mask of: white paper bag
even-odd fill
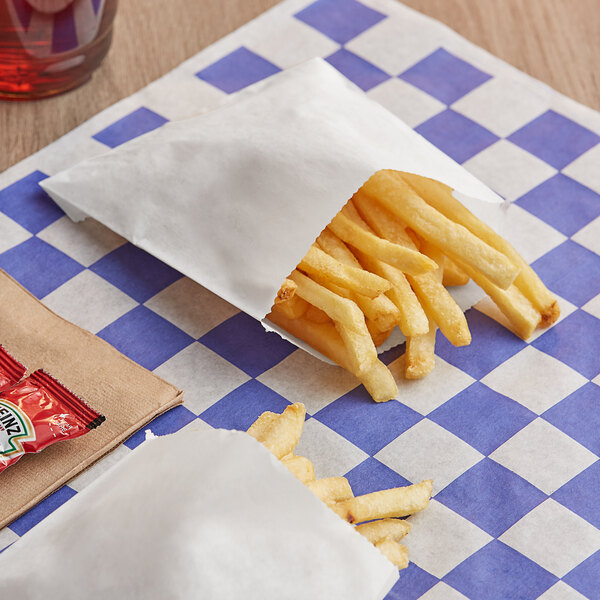
[[[351,196],[378,169],[399,169],[435,178],[460,191],[469,207],[493,226],[502,222],[501,199],[472,175],[356,87],[322,59],[313,59],[243,90],[221,108],[200,116],[170,123],[102,155],[87,160],[40,183],[44,189],[75,221],[89,215],[260,321],[269,311],[278,289],[320,233]],[[461,292],[460,303],[463,310],[484,296],[473,283]],[[314,352],[294,339],[297,345]]]
[[[148,441],[30,531],[0,556],[0,597],[24,600],[107,600],[157,600],[202,599],[287,600],[325,598],[329,600],[382,600],[398,578],[397,569],[372,545],[320,501],[259,443],[245,433],[221,430],[207,431],[183,431]]]

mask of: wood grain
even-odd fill
[[[0,102],[0,172],[66,133],[104,108],[129,95],[170,70],[186,59],[276,4],[276,0],[121,0],[115,26],[113,45],[107,57],[90,82],[78,89],[64,95],[36,102]],[[465,37],[520,69],[545,82],[565,94],[597,110],[600,106],[600,0],[404,0],[406,4],[445,23]]]

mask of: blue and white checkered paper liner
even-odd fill
[[[437,492],[427,510],[413,518],[414,528],[406,539],[412,560],[388,598],[553,599],[600,598],[600,504],[595,493],[600,483],[600,164],[600,115],[568,99],[482,51],[442,25],[389,0],[288,0],[204,51],[138,93],[110,107],[69,134],[0,175],[0,265],[59,314],[99,335],[130,357],[186,390],[185,403],[153,421],[152,430],[159,435],[188,427],[246,428],[263,410],[282,410],[289,402],[304,401],[309,415],[298,451],[315,461],[318,476],[347,474],[356,494],[434,477]],[[411,400],[375,405],[353,377],[310,356],[262,329],[260,324],[93,221],[75,225],[43,194],[38,181],[88,156],[96,155],[167,122],[211,109],[236,90],[313,56],[322,56],[355,83],[515,205],[512,226],[521,232],[521,252],[560,300],[563,316],[552,329],[541,331],[526,344],[491,320],[487,303],[466,314],[474,339],[469,347],[455,348],[438,335],[436,370],[423,381],[410,382]],[[0,532],[0,548],[6,547],[140,443],[145,435],[140,431],[109,456]],[[397,370],[403,347],[383,356]]]

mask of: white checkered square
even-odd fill
[[[144,303],[149,308],[194,338],[198,338],[240,311],[202,286],[187,278],[182,278],[171,285]]]
[[[567,166],[562,172],[573,179],[585,186],[600,194],[600,145],[596,145]]]
[[[503,444],[490,455],[492,459],[521,476],[547,494],[551,494],[597,460],[595,455],[568,436],[541,418],[537,418]]]
[[[492,540],[491,536],[469,521],[437,501],[432,499],[426,509],[408,518],[413,526],[410,533],[402,542],[409,548],[410,560],[423,569],[439,578],[441,578]]]
[[[465,442],[439,425],[427,419],[423,419],[387,445],[375,455],[375,458],[410,481],[415,482],[421,481],[425,475],[434,480],[434,495],[441,490],[482,459],[483,455]]]
[[[465,596],[445,583],[441,581],[420,597],[420,600],[467,600]]]
[[[356,387],[359,383],[353,375],[337,366],[326,363],[302,350],[296,350],[277,365],[259,376],[258,380],[293,403],[298,402],[304,403],[309,414],[314,414],[332,402]]]
[[[538,598],[538,600],[585,600],[585,597],[568,585],[561,581],[559,581]]]
[[[435,368],[426,378],[415,380],[405,380],[403,376],[405,364],[405,359],[404,355],[391,363],[389,367],[397,381],[401,381],[398,399],[412,409],[423,415],[428,414],[465,389],[476,381],[471,376],[437,356],[435,358]]]
[[[129,296],[91,271],[84,270],[61,286],[46,296],[43,301],[49,308],[64,318],[89,331],[96,333],[135,307],[137,303]]]
[[[0,254],[16,246],[33,236],[29,232],[7,216],[0,212]]]
[[[581,308],[590,314],[591,314],[600,320],[600,293]]]
[[[86,267],[88,267],[126,242],[123,238],[95,220],[88,218],[83,221],[75,223],[65,215],[47,227],[38,234],[39,238],[50,244]]]
[[[408,125],[413,128],[417,126],[445,109],[445,105],[431,96],[400,79],[392,78],[373,88],[368,94],[370,98],[378,102],[401,119]]]
[[[492,189],[509,201],[514,201],[558,172],[546,163],[507,140],[500,140],[462,164],[465,168],[485,183]]]
[[[600,531],[583,519],[554,500],[549,498],[522,518],[498,539],[512,547],[557,576],[562,577],[584,560],[600,548]]]
[[[248,375],[220,356],[200,343],[195,342],[182,350],[153,371],[159,376],[185,391],[184,403],[187,408],[197,415],[207,409],[223,397],[250,379]]]
[[[600,255],[600,217],[598,217],[589,223],[575,234],[572,238],[572,240]]]
[[[480,381],[496,391],[517,401],[539,415],[586,383],[587,379],[557,359],[531,346],[527,347],[504,362]]]
[[[0,552],[6,548],[13,543],[19,539],[19,536],[7,527],[0,529]]]
[[[245,47],[270,61],[283,69],[293,66],[316,56],[325,57],[340,49],[338,44],[315,29],[300,20],[292,18],[283,22],[276,14],[271,18],[272,24],[269,35],[265,37],[263,29],[250,32],[251,38],[245,41]],[[266,28],[269,24],[265,23]]]
[[[405,16],[390,15],[346,44],[346,48],[391,75],[396,76],[415,64],[433,52],[442,45],[438,27],[433,23],[423,20],[417,28],[412,19]]]
[[[477,88],[453,104],[452,109],[475,121],[499,136],[504,138],[526,124],[547,110],[548,106],[548,100],[540,95],[539,89],[535,90],[518,79],[500,74]]]
[[[294,452],[299,455],[305,456],[314,463],[316,477],[321,478],[340,475],[348,472],[366,459],[368,455],[346,439],[315,419],[309,419],[305,423],[301,439]]]

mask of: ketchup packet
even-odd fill
[[[13,357],[0,345],[0,392],[14,384],[20,380],[26,372],[26,368]]]
[[[38,370],[19,382],[2,390],[0,394],[0,473],[20,459],[24,454],[39,452],[54,442],[76,438],[99,426],[106,418],[89,407],[80,399],[44,371]],[[5,368],[9,378],[16,371],[3,356],[0,360],[0,369]]]

